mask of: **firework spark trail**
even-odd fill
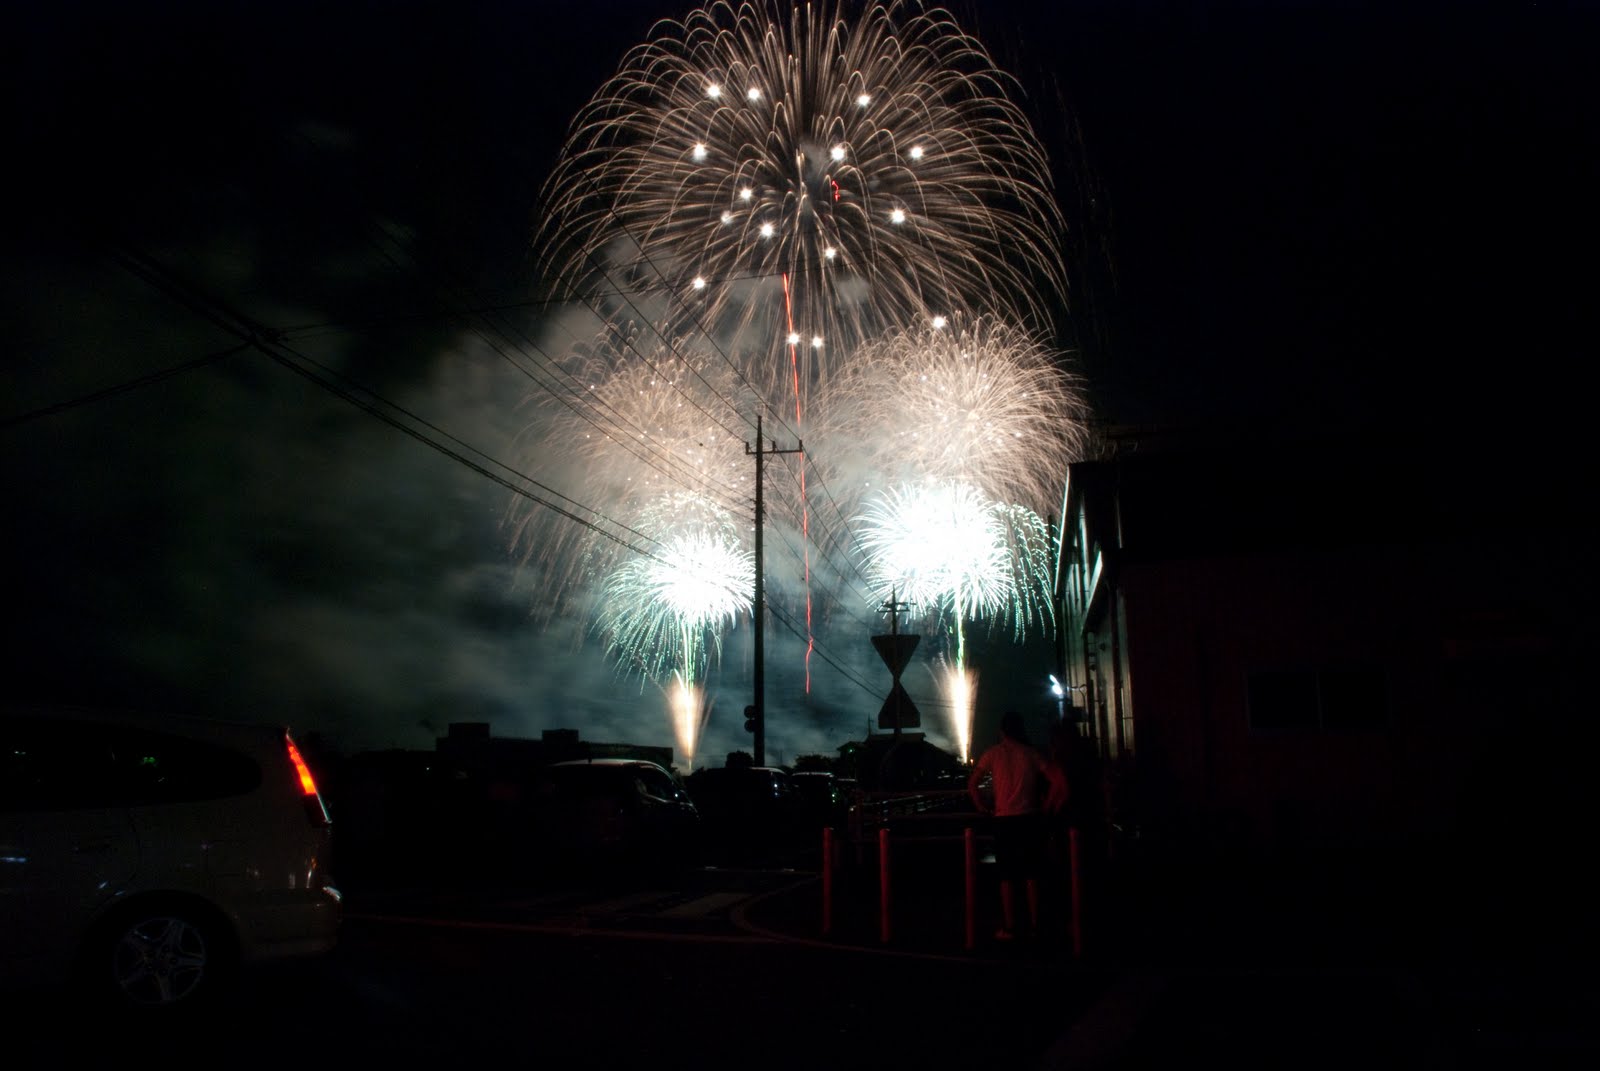
[[[676,745],[687,769],[693,768],[701,735],[709,716],[709,706],[706,701],[704,690],[677,676],[667,691]]]
[[[779,398],[786,332],[772,299],[784,274],[794,287],[791,307],[800,338],[820,343],[805,350],[798,389],[809,390],[868,336],[887,326],[925,321],[934,314],[982,304],[1019,322],[1047,325],[1066,288],[1057,247],[1063,224],[1051,194],[1047,160],[1025,116],[1006,95],[1012,83],[947,13],[904,0],[872,5],[848,21],[834,3],[733,5],[719,0],[681,21],[662,21],[580,113],[545,194],[549,208],[539,242],[551,252],[551,277],[560,288],[582,287],[595,258],[625,234],[637,248],[639,274],[665,286],[672,334],[703,328],[739,339],[769,401]]]
[[[942,664],[943,685],[951,713],[951,722],[957,756],[963,763],[969,760],[971,753],[971,735],[976,696],[976,673],[964,667],[953,665],[946,661]]]
[[[812,610],[810,554],[809,502],[806,487],[805,465],[799,469],[799,484],[802,542],[804,549],[804,578],[806,611],[807,643],[804,662],[806,695],[811,693],[810,667],[815,645]],[[797,352],[800,340],[793,327],[792,306],[790,292],[789,276],[786,272],[782,277],[791,368],[794,384],[795,423],[797,429],[804,427]]]

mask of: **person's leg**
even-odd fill
[[[1017,828],[1019,835],[1019,871],[1013,876],[1024,882],[1028,923],[1028,936],[1033,937],[1039,935],[1040,921],[1040,876],[1043,872],[1045,856],[1045,840],[1048,830],[1041,815],[1028,815],[1017,820]]]
[[[1015,819],[996,817],[993,824],[995,855],[999,880],[998,889],[1001,909],[1002,925],[997,937],[1008,939],[1016,933],[1016,882],[1018,866],[1018,851],[1017,824]]]
[[[1015,905],[1014,886],[1012,880],[1003,878],[999,883],[1002,917],[1002,933],[1013,936],[1016,932],[1015,918],[1016,912]]]

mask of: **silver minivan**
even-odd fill
[[[161,714],[8,706],[0,711],[0,983],[11,989],[55,986],[75,982],[120,1004],[151,1009],[194,1005],[222,988],[237,966],[269,959],[320,955],[334,948],[342,915],[341,895],[329,876],[330,821],[314,777],[287,728]]]

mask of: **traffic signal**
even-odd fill
[[[746,705],[744,710],[745,718],[744,726],[745,731],[754,733],[756,725],[756,709],[754,705]]]

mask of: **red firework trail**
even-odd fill
[[[805,691],[810,694],[810,663],[814,645],[814,637],[812,629],[812,600],[810,588],[809,549],[809,511],[806,484],[805,464],[802,456],[800,479],[806,608],[807,646],[805,657]],[[782,276],[788,337],[795,405],[795,417],[797,430],[802,427],[802,412],[797,353],[798,347],[793,322],[789,274],[785,272]]]

